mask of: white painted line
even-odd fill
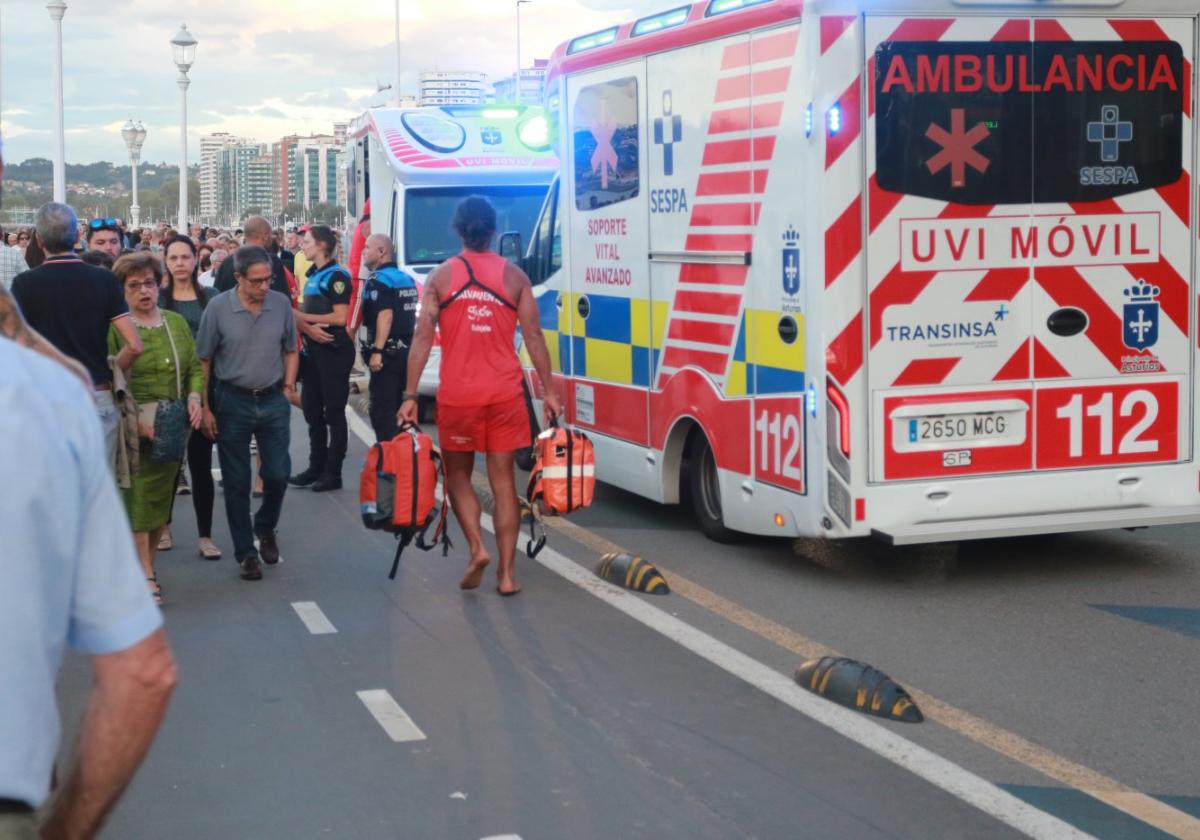
[[[426,740],[426,736],[385,689],[376,689],[356,692],[359,698],[392,740],[396,743]]]
[[[361,441],[369,447],[373,446],[376,442],[375,433],[371,426],[365,421],[361,417],[350,405],[346,405],[345,411],[347,418],[348,426]]]
[[[1091,835],[1023,801],[964,768],[895,733],[861,714],[845,709],[800,688],[794,680],[624,590],[603,581],[582,566],[547,546],[536,558],[536,562],[655,631],[811,719],[827,727],[1028,836],[1040,840],[1094,840]],[[482,514],[483,527],[495,534],[491,516]],[[370,445],[373,439],[351,423],[356,434]]]
[[[522,840],[520,836],[515,834],[506,834],[504,835],[496,835],[483,838],[481,840]]]
[[[1045,840],[1082,839],[1092,837],[1067,823],[1024,802],[986,780],[869,719],[803,690],[791,679],[624,590],[603,581],[582,566],[547,546],[535,561],[641,623],[815,721],[844,736],[1028,836]],[[494,534],[491,517],[484,513],[483,526]]]
[[[338,631],[315,602],[308,601],[304,602],[293,602],[291,605],[312,635],[336,634]]]

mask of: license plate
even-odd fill
[[[1011,418],[1004,413],[982,413],[908,418],[908,442],[917,446],[948,443],[959,443],[969,441],[986,441],[1006,438],[1010,433]]]

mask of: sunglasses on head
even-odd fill
[[[99,218],[89,221],[89,228],[94,231],[106,230],[119,232],[118,224],[118,220],[114,218]]]

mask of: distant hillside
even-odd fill
[[[116,166],[109,162],[102,161],[88,164],[68,164],[66,168],[66,180],[70,183],[81,183],[104,190],[116,187],[128,187],[131,180],[131,167],[127,165]],[[31,183],[50,190],[53,182],[53,163],[47,158],[31,158],[23,162],[6,165],[4,177],[6,181]],[[143,162],[139,166],[139,189],[157,189],[169,180],[178,182],[178,165],[162,163],[156,164]],[[198,177],[200,166],[189,166],[189,174],[193,177]]]

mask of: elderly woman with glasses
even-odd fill
[[[140,406],[148,406],[163,401],[186,401],[188,420],[192,429],[198,429],[202,418],[201,395],[204,380],[191,331],[183,315],[159,308],[159,290],[163,277],[163,266],[156,254],[142,252],[122,256],[113,267],[145,349],[127,373],[130,392]],[[152,458],[154,431],[153,423],[139,419],[139,467],[128,489],[121,491],[142,566],[155,601],[162,604],[162,591],[155,574],[154,563],[160,535],[169,518],[181,463],[177,460],[159,464]],[[121,350],[122,340],[117,330],[111,329],[109,335],[109,353],[115,355]]]

